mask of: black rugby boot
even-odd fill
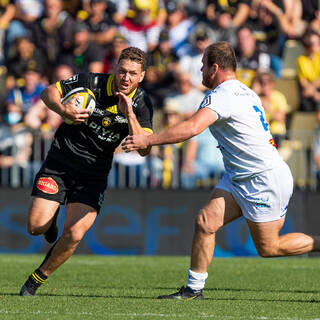
[[[178,288],[178,292],[171,294],[158,296],[158,299],[172,299],[189,300],[204,299],[203,295],[202,294],[202,290],[192,290],[191,288],[182,286],[179,290]]]

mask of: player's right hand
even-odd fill
[[[63,116],[71,120],[76,124],[82,123],[83,122],[88,118],[90,114],[90,110],[86,109],[83,109],[76,106],[78,95],[77,93],[71,100],[64,104],[64,107]]]

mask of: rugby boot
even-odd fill
[[[202,290],[192,290],[191,288],[182,286],[179,290],[178,288],[178,292],[172,294],[166,295],[162,295],[158,296],[158,299],[172,299],[189,300],[204,299],[204,298],[202,294]]]
[[[56,211],[52,220],[52,221],[51,225],[47,231],[47,232],[44,233],[44,237],[48,243],[52,243],[55,242],[58,236],[58,233],[57,220],[60,208],[59,206]]]
[[[37,289],[43,284],[44,284],[47,278],[39,269],[37,269],[29,276],[27,280],[21,288],[19,295],[22,296],[35,296],[36,294]]]

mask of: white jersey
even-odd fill
[[[274,145],[274,142],[267,123],[264,110],[260,99],[256,93],[237,80],[229,80],[222,83],[206,95],[199,108],[208,108],[214,111],[217,115],[217,119],[210,127],[210,131],[217,140],[222,153],[226,171],[231,179],[236,181],[247,178],[276,167],[282,159]]]

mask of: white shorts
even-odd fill
[[[286,215],[289,201],[293,191],[293,180],[291,172],[287,164],[283,160],[276,168],[264,172],[251,178],[241,181],[231,181],[226,173],[215,187],[231,193],[240,207],[245,218],[254,222],[268,222],[281,219],[282,217]]]

